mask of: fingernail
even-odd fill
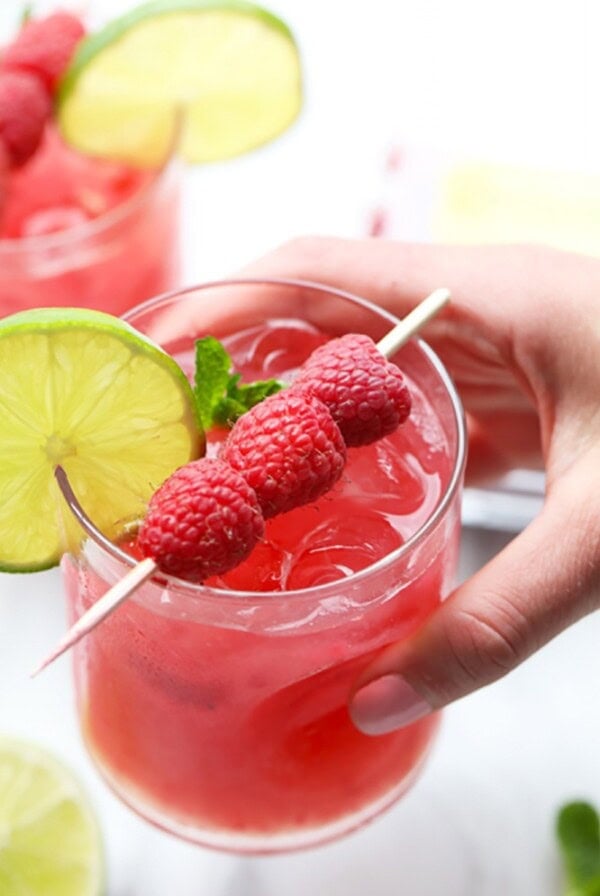
[[[368,735],[382,735],[403,727],[414,722],[432,712],[432,708],[400,675],[389,674],[372,681],[356,692],[350,702],[349,711],[353,722],[360,731]]]

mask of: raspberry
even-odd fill
[[[264,523],[256,496],[243,477],[221,461],[205,458],[188,464],[174,472],[151,498],[147,514],[138,534],[138,545],[143,555],[154,559],[162,571],[195,582],[226,572],[246,558],[263,535]]]
[[[0,138],[0,216],[3,216],[4,207],[8,197],[9,177],[9,172],[11,167],[9,153],[4,143]],[[1,224],[5,224],[4,219]]]
[[[371,339],[365,335],[349,334],[331,341],[315,350],[303,366],[293,387],[308,391],[326,405],[340,430],[347,446],[354,447],[369,444],[393,432],[409,416],[411,404],[410,395],[399,368],[385,359]]]
[[[0,139],[7,154],[10,165],[14,168],[25,163],[33,154],[41,141],[46,123],[51,114],[51,104],[42,84],[37,78],[24,72],[3,72],[0,76]]]
[[[2,59],[2,70],[27,72],[34,75],[42,81],[48,92],[52,94],[69,63],[76,47],[85,34],[84,27],[78,18],[66,12],[57,12],[42,19],[31,20],[25,24],[16,38],[6,49]]]
[[[220,456],[243,476],[256,494],[265,519],[315,500],[331,488],[341,475],[346,459],[345,445],[341,434],[326,407],[313,396],[288,390],[269,397],[241,416],[234,426]]]

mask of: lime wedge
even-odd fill
[[[64,139],[82,152],[115,158],[145,167],[162,163],[177,143],[182,156],[191,163],[224,159],[245,152],[278,136],[298,115],[301,104],[301,75],[299,55],[292,33],[280,19],[263,9],[243,0],[153,0],[127,13],[82,42],[64,78],[59,93],[58,120]]]
[[[99,896],[103,885],[103,852],[97,823],[78,784],[64,767],[51,756],[32,744],[0,737],[0,893],[4,896]]]
[[[81,535],[55,483],[54,468],[61,463],[84,509],[104,534],[114,539],[121,533],[126,523],[142,516],[151,494],[176,468],[203,453],[204,440],[196,414],[191,388],[181,369],[172,358],[124,322],[98,311],[60,308],[30,310],[0,320],[0,567],[4,572],[33,571],[55,565],[64,551]]]

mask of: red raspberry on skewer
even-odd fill
[[[154,494],[138,535],[138,545],[143,556],[152,557],[163,572],[195,582],[226,572],[246,558],[263,535],[264,523],[256,495],[241,475],[223,462],[204,458],[185,465],[172,474]]]
[[[314,351],[303,366],[293,388],[308,391],[325,404],[342,433],[347,446],[352,447],[369,444],[393,432],[409,416],[411,405],[410,395],[399,368],[384,357],[375,344],[367,335],[349,334],[332,340]]]
[[[6,49],[2,57],[1,70],[26,72],[32,74],[41,80],[49,94],[54,93],[60,79],[67,67],[78,44],[85,35],[84,26],[77,17],[67,12],[60,11],[43,18],[27,21],[15,39]]]
[[[32,156],[41,141],[46,123],[50,116],[51,110],[50,100],[40,80],[34,76],[25,72],[3,72],[0,76],[0,139],[6,152],[10,166],[15,167],[22,165]]]
[[[241,474],[256,494],[265,519],[315,500],[329,490],[341,476],[346,458],[346,449],[341,433],[328,410],[319,400],[298,390],[287,390],[269,397],[241,416],[234,426],[220,457]]]

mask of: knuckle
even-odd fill
[[[523,612],[510,597],[496,595],[492,598],[487,597],[480,607],[460,609],[454,616],[448,636],[448,642],[457,668],[461,671],[465,684],[483,685],[498,679],[519,665],[534,649],[529,631],[529,623]]]

